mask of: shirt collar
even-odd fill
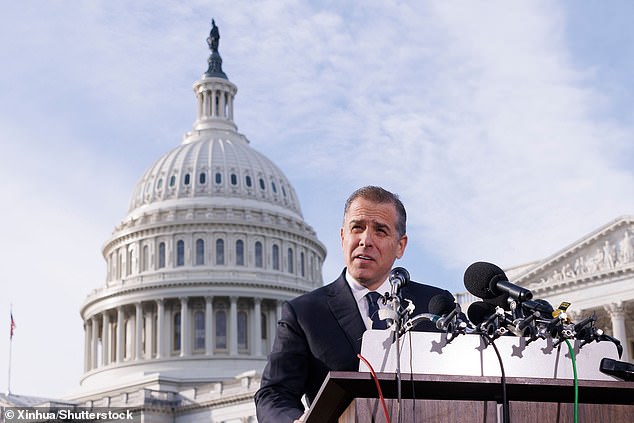
[[[345,276],[347,282],[351,289],[352,293],[354,297],[357,302],[361,301],[370,290],[365,287],[349,274],[349,272],[347,268]],[[387,278],[379,287],[376,291],[377,292],[382,295],[391,292],[391,286]]]

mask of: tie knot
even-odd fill
[[[375,291],[370,291],[372,292],[368,292],[366,295],[369,299],[369,301],[375,304],[378,304],[378,300],[382,297],[382,295]]]
[[[385,320],[381,320],[379,316],[379,306],[378,302],[382,295],[375,291],[371,291],[366,294],[367,299],[368,303],[368,308],[369,316],[372,321],[372,329],[387,329],[387,323]]]

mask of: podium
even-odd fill
[[[408,334],[399,341],[399,355],[388,331],[367,331],[364,335],[361,354],[369,361],[376,372],[392,423],[396,422],[399,409],[403,422],[476,422],[501,423],[502,385],[499,363],[492,361],[495,354],[491,346],[485,349],[476,335],[460,336],[447,345],[445,334],[416,332]],[[567,348],[554,348],[551,340],[543,340],[527,346],[522,338],[504,337],[496,340],[505,368],[507,398],[511,423],[573,422],[574,408],[574,382]],[[583,346],[575,345],[578,375],[578,422],[634,422],[634,383],[621,381],[601,373],[597,368],[602,357],[616,358],[616,349],[610,343],[602,342]],[[386,423],[375,382],[364,363],[360,363],[359,372],[330,372],[309,411],[304,423]],[[397,358],[401,360],[401,402],[398,401]]]
[[[496,423],[502,421],[498,410],[502,400],[500,377],[482,376],[427,375],[403,375],[401,385],[403,398],[400,405],[403,422],[445,423],[450,422],[477,422]],[[375,383],[369,373],[353,372],[330,372],[312,406],[304,423],[382,423],[386,421],[379,401]],[[573,380],[530,378],[507,378],[507,397],[509,401],[511,423],[573,422]],[[578,420],[584,423],[609,422],[634,422],[634,383],[618,381],[579,381],[579,397]],[[397,382],[394,374],[378,373],[378,377],[392,422],[396,422],[397,404],[396,398]]]

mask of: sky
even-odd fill
[[[339,235],[344,199],[358,187],[374,183],[398,193],[408,209],[409,244],[404,258],[396,263],[410,270],[413,279],[461,292],[463,272],[474,261],[486,260],[505,268],[545,258],[616,218],[634,214],[634,51],[633,2],[533,1],[529,2],[389,1],[221,0],[217,1],[25,0],[3,4],[0,30],[0,192],[2,196],[0,244],[0,390],[6,392],[9,386],[9,352],[12,356],[10,388],[17,394],[60,398],[77,390],[83,369],[83,325],[78,311],[89,292],[105,283],[106,269],[101,249],[115,227],[126,215],[133,188],[145,170],[178,144],[197,118],[192,84],[206,71],[209,52],[206,42],[212,16],[219,27],[223,70],[238,88],[233,114],[240,133],[282,169],[297,191],[305,218],[329,251],[323,270],[325,283],[337,277],[342,267]],[[13,341],[9,342],[10,309],[17,325]]]

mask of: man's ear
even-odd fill
[[[407,234],[404,234],[400,239],[398,242],[397,253],[396,257],[399,259],[403,256],[408,240]]]

